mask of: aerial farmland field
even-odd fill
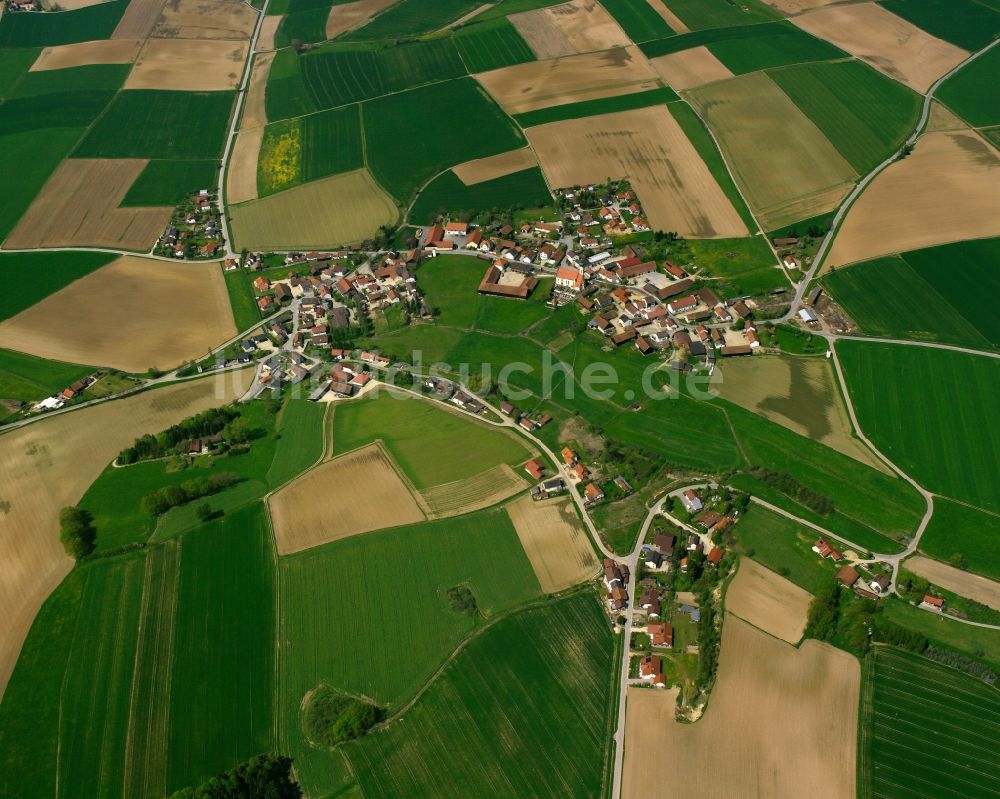
[[[970,124],[976,126],[1000,124],[1000,98],[996,77],[1000,72],[1000,50],[994,47],[946,82],[941,88],[937,95],[939,99]]]
[[[540,169],[535,167],[467,186],[451,169],[427,184],[421,191],[409,212],[410,221],[420,224],[431,224],[436,216],[458,209],[465,211],[479,211],[499,207],[523,208],[539,207],[549,202],[550,196]]]
[[[920,544],[921,550],[932,557],[946,561],[965,562],[971,571],[985,575],[995,580],[1000,580],[1000,560],[995,553],[997,526],[1000,522],[1000,514],[990,513],[938,497],[935,501],[935,512]]]
[[[482,72],[533,60],[535,57],[531,49],[511,23],[505,18],[481,23],[472,24],[458,29],[454,40],[468,73]]]

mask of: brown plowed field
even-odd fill
[[[111,35],[111,39],[143,39],[149,36],[163,9],[166,0],[129,0],[128,6]]]
[[[679,34],[689,32],[688,26],[669,8],[664,0],[646,0],[649,4],[661,17],[674,32]]]
[[[667,84],[677,91],[696,87],[715,81],[733,77],[733,73],[704,46],[701,46],[651,59],[650,63]]]
[[[423,505],[428,511],[429,518],[440,518],[468,513],[495,505],[519,492],[528,488],[528,483],[509,466],[505,464],[501,464],[478,475],[428,488],[419,492]]]
[[[464,184],[471,185],[490,180],[537,166],[538,162],[530,147],[525,147],[520,149],[485,158],[469,161],[454,167],[452,170]]]
[[[261,30],[257,40],[256,48],[256,52],[271,51],[275,49],[275,34],[281,22],[285,17],[282,15],[267,15],[264,19],[261,25]]]
[[[226,176],[227,186],[226,197],[227,203],[240,203],[258,198],[257,179],[257,162],[265,128],[261,126],[251,129],[244,129],[239,131],[236,137]]]
[[[507,510],[544,593],[555,593],[593,578],[599,567],[588,536],[575,512],[572,501],[568,496],[550,500],[536,501],[526,495],[507,505]]]
[[[31,67],[30,71],[54,70],[96,64],[117,64],[132,63],[139,51],[141,41],[137,39],[110,39],[47,47],[43,49]]]
[[[811,595],[805,590],[749,558],[741,558],[738,573],[728,588],[725,601],[727,610],[764,631],[793,644],[801,639],[806,626],[806,617]]]
[[[275,56],[275,52],[267,52],[255,56],[245,98],[240,125],[243,129],[263,126],[267,124],[265,100],[266,96],[266,88],[270,70]]]
[[[539,59],[543,59],[629,46],[631,42],[619,25],[596,0],[573,0],[571,2],[511,15],[509,19]]]
[[[157,20],[152,35],[161,38],[228,40],[250,40],[256,23],[258,14],[249,6],[238,0],[168,0]]]
[[[124,89],[154,89],[184,91],[222,91],[237,88],[241,77],[249,46],[247,42],[223,42],[208,40],[148,39],[124,84]]]

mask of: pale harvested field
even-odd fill
[[[124,89],[153,89],[187,91],[221,91],[233,89],[238,86],[249,47],[248,42],[222,42],[210,40],[148,39],[124,84]]]
[[[266,107],[265,103],[266,95],[266,88],[270,70],[276,54],[275,52],[267,52],[255,56],[248,85],[240,123],[242,129],[259,127],[267,124]]]
[[[100,246],[141,251],[149,250],[170,219],[173,211],[171,207],[119,208],[121,201],[148,161],[144,159],[67,159],[60,164],[3,244],[11,249],[68,246]]]
[[[75,504],[121,449],[146,432],[159,431],[205,409],[231,401],[243,393],[253,374],[240,372],[238,381],[207,379],[175,385],[48,419],[0,436],[0,606],[4,611],[0,616],[0,696],[4,690],[27,632],[44,600],[73,566],[60,544],[57,518],[60,508]]]
[[[573,0],[568,3],[511,15],[509,19],[529,45],[537,58],[542,59],[629,46],[631,41],[610,14],[595,0]]]
[[[264,17],[261,27],[260,33],[257,40],[255,52],[270,51],[275,50],[275,34],[281,22],[284,18],[284,15],[270,15]]]
[[[440,29],[439,32],[453,29],[466,23],[483,12],[493,7],[491,3],[487,3],[477,7]]]
[[[832,5],[840,4],[844,4],[845,0],[764,0],[765,3],[773,8],[790,16],[796,14]],[[846,0],[846,2],[850,2],[853,0]]]
[[[994,609],[1000,611],[1000,583],[990,579],[958,569],[945,563],[918,555],[908,559],[903,563],[903,567],[936,585]]]
[[[232,235],[238,246],[253,249],[278,249],[308,247],[324,247],[361,241],[375,233],[381,224],[393,224],[399,216],[393,200],[376,185],[366,170],[362,169],[316,181],[240,205],[230,207]]]
[[[364,24],[377,14],[395,4],[399,0],[357,0],[357,2],[341,4],[334,4],[331,8],[326,24],[326,39],[332,39],[346,32]]]
[[[167,0],[162,12],[151,35],[161,38],[227,40],[250,40],[257,20],[257,12],[239,0]]]
[[[964,131],[930,133],[919,139],[912,154],[903,160],[891,165],[875,179],[852,206],[835,240],[824,267],[848,264],[884,255],[968,239],[1000,235],[1000,154],[975,132]]]
[[[712,386],[723,398],[765,417],[803,436],[820,442],[839,452],[889,474],[889,468],[855,437],[848,413],[842,399],[830,362],[824,358],[785,357],[767,356],[753,359],[737,358],[726,359],[714,370]]]
[[[131,0],[111,35],[111,39],[143,39],[149,36],[164,7],[165,0]]]
[[[745,225],[669,111],[662,105],[647,108],[590,117],[585,120],[564,120],[527,129],[526,134],[538,157],[549,186],[560,187],[603,181],[608,178],[629,178],[654,229],[675,231],[685,236],[697,238],[734,237],[747,235]]]
[[[257,177],[257,162],[265,128],[261,126],[250,129],[242,129],[237,133],[226,177],[226,199],[228,203],[240,203],[258,198]]]
[[[674,32],[679,34],[689,32],[689,29],[683,21],[669,8],[664,0],[646,0],[649,4],[661,17]]]
[[[512,115],[545,107],[657,89],[658,77],[646,58],[635,46],[516,65],[478,74],[475,76],[496,100]]]
[[[110,39],[47,47],[43,49],[32,65],[29,71],[54,70],[96,64],[120,64],[131,63],[138,53],[141,41],[137,39]]]
[[[495,505],[524,490],[529,487],[528,482],[506,464],[501,464],[477,475],[465,479],[436,486],[418,492],[422,505],[426,510],[429,518],[441,518],[468,513]]]
[[[507,505],[507,510],[544,593],[555,593],[593,578],[598,570],[598,564],[588,537],[577,516],[570,498],[566,496],[555,499],[536,501],[526,495]]]
[[[673,692],[631,688],[627,699],[623,799],[677,795],[679,775],[683,775],[683,795],[692,799],[732,799],[736,797],[806,796],[815,799],[854,799],[857,722],[860,676],[859,662],[852,656],[825,643],[807,640],[798,650],[727,613],[724,623],[718,677],[704,716],[692,725],[675,721]]]
[[[174,263],[125,255],[73,283],[0,324],[0,346],[46,358],[115,368],[130,372],[143,372],[152,366],[165,369],[202,356],[211,348],[234,336],[236,330],[223,276],[217,263],[182,262]]]
[[[304,474],[269,497],[268,503],[273,523],[278,554],[284,555],[370,531],[424,521],[424,517],[414,499],[379,445],[373,444],[322,464]]]
[[[793,644],[801,639],[806,627],[808,606],[812,597],[810,593],[753,560],[743,557],[740,562],[737,574],[727,590],[725,601],[727,610],[766,632]]]
[[[945,106],[937,100],[933,100],[925,132],[949,131],[954,130],[964,130],[969,126]]]
[[[717,137],[744,195],[765,229],[772,229],[832,210],[850,190],[856,173],[818,128],[765,73],[755,73],[708,85],[691,91],[690,98]]]
[[[464,184],[469,185],[491,180],[516,172],[535,167],[538,163],[534,153],[529,146],[520,149],[485,158],[469,161],[454,167],[452,170]]]
[[[654,58],[649,61],[657,72],[669,86],[678,91],[733,77],[733,73],[704,46],[694,48]]]
[[[873,2],[852,5],[824,8],[793,18],[795,24],[813,35],[831,42],[892,78],[923,94],[936,79],[967,58],[968,52],[935,37]]]

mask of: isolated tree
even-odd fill
[[[95,546],[96,534],[92,516],[88,511],[74,506],[69,506],[62,509],[59,516],[60,526],[60,539],[67,553],[72,557],[78,560],[92,552]]]
[[[201,522],[206,522],[212,519],[214,513],[211,507],[208,503],[201,503],[196,510],[197,517]]]

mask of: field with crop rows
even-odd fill
[[[973,126],[995,125],[1000,123],[1000,49],[995,47],[984,54],[942,85],[935,96]]]
[[[989,513],[941,498],[936,498],[933,516],[920,543],[920,550],[933,557],[947,562],[956,556],[964,560],[970,571],[985,575],[996,580],[1000,580],[1000,553],[997,546],[997,533],[1000,528],[1000,515]]]
[[[601,0],[601,4],[606,8],[633,42],[639,43],[670,36],[675,33],[647,0]]]
[[[511,23],[505,17],[483,23],[478,23],[457,29],[454,40],[469,73],[482,72],[529,61],[535,60],[534,53]]]
[[[148,206],[173,206],[192,196],[202,189],[210,189],[217,185],[218,160],[150,160],[123,198],[121,207]]]

